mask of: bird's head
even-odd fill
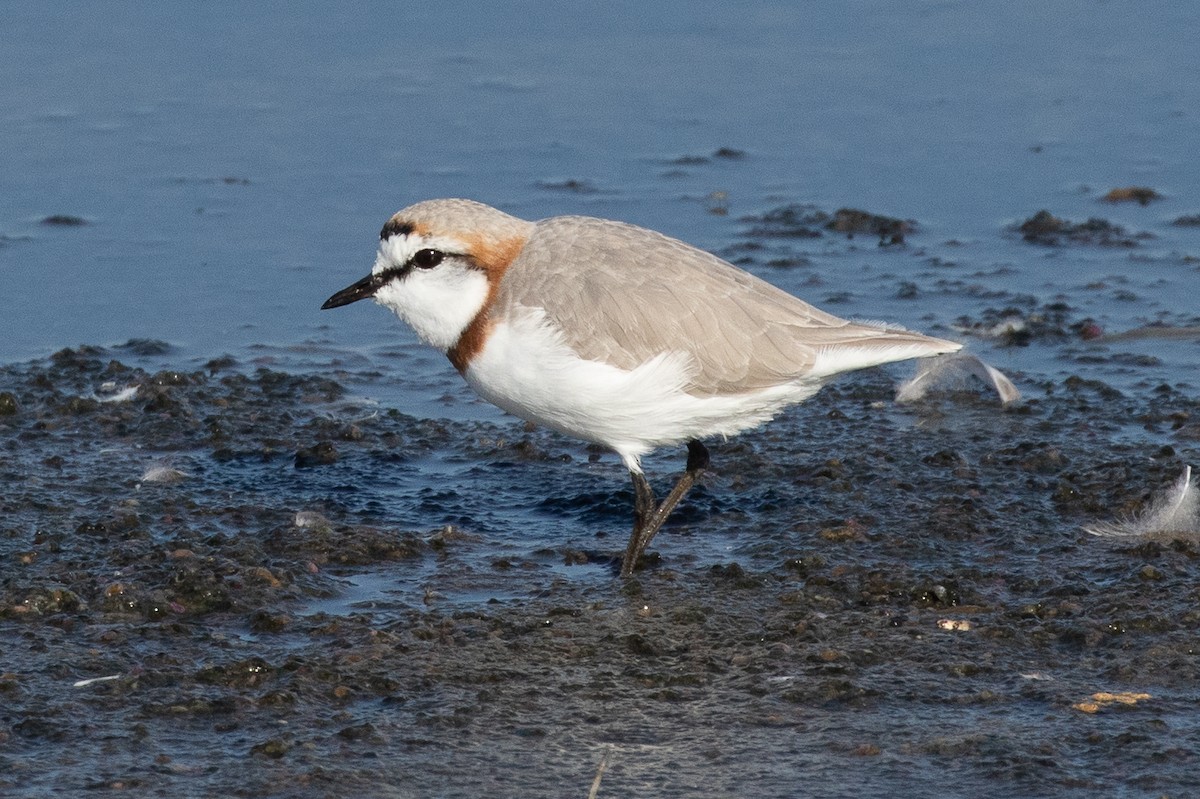
[[[321,309],[340,307],[369,297],[388,308],[410,325],[422,340],[446,353],[454,349],[471,326],[482,319],[503,273],[520,252],[531,232],[532,224],[480,203],[466,200],[432,200],[415,204],[396,213],[382,228],[377,256],[370,274],[327,299]]]

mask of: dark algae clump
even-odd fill
[[[880,246],[903,244],[906,236],[918,229],[916,222],[881,215],[854,208],[840,208],[831,214],[813,205],[789,204],[772,209],[759,215],[746,218],[742,221],[750,225],[750,237],[754,239],[787,238],[801,239],[818,238],[828,234],[841,235],[852,238],[859,234],[877,237]]]
[[[1153,233],[1129,233],[1121,226],[1100,218],[1090,218],[1083,222],[1074,222],[1058,217],[1043,209],[1013,228],[1026,242],[1050,246],[1059,246],[1070,244],[1130,248],[1138,246],[1140,242],[1153,238]]]

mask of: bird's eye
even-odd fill
[[[442,262],[444,255],[441,251],[430,249],[423,249],[416,252],[412,258],[412,263],[417,267],[423,269],[429,269],[435,267]]]

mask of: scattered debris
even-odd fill
[[[1149,700],[1153,697],[1147,693],[1123,692],[1095,692],[1086,700],[1073,704],[1072,708],[1088,714],[1094,714],[1106,707],[1115,704],[1119,705],[1132,706],[1141,701]]]
[[[1133,186],[1134,187],[1115,188],[1111,190],[1101,199],[1106,202],[1113,203],[1135,201],[1143,206],[1147,205],[1152,201],[1162,199],[1161,195],[1151,188],[1147,187]]]
[[[972,630],[974,626],[971,621],[963,619],[938,619],[937,626],[941,629],[949,631],[968,631]]]

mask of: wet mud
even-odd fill
[[[1200,678],[1200,545],[1193,541],[1110,541],[1086,535],[1083,524],[1136,510],[1196,460],[1200,406],[1194,391],[1163,383],[1121,390],[1085,376],[1040,380],[1016,374],[1027,399],[1008,411],[969,386],[903,408],[892,404],[893,378],[878,371],[845,378],[758,432],[711,445],[713,468],[652,546],[645,568],[629,583],[615,577],[633,499],[620,463],[585,446],[520,424],[422,420],[354,396],[361,374],[289,374],[221,358],[193,372],[173,368],[170,348],[146,340],[118,349],[66,349],[43,361],[0,368],[0,638],[0,792],[7,796],[110,794],[129,796],[585,796],[602,756],[611,758],[598,796],[796,796],[817,785],[822,796],[874,796],[902,785],[938,796],[941,784],[978,796],[1192,795],[1200,743],[1194,686]],[[660,486],[682,463],[682,453],[658,453],[648,463]]]

